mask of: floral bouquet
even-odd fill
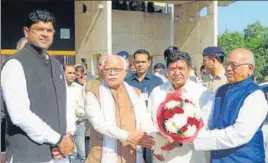
[[[190,100],[186,99],[181,96],[179,96],[177,92],[166,95],[165,101],[161,103],[158,109],[157,116],[157,124],[161,134],[157,134],[154,138],[156,142],[152,149],[156,155],[162,154],[161,150],[167,150],[168,144],[175,142],[181,142],[183,143],[188,142],[192,142],[197,136],[198,132],[204,125],[201,117],[201,113],[200,109],[195,106]]]

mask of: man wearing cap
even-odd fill
[[[125,79],[126,80],[134,74],[136,72],[131,71],[131,69],[128,57],[129,55],[130,54],[126,51],[121,51],[116,54],[117,55],[118,55],[124,58],[124,60],[125,58],[129,66],[127,75]]]
[[[210,74],[210,78],[209,79],[204,81],[204,84],[208,89],[211,93],[215,93],[218,88],[223,85],[227,83],[227,79],[225,75],[225,70],[223,65],[224,57],[224,53],[220,48],[215,46],[210,46],[212,47],[208,47],[203,50],[203,64],[205,68],[206,72]],[[211,111],[206,108],[203,108],[202,111],[205,118],[206,119],[208,119],[210,112]],[[205,155],[207,161],[209,160],[210,156],[209,152],[206,152]]]
[[[210,92],[214,93],[217,89],[217,88],[226,83],[227,83],[227,79],[225,75],[225,70],[223,64],[224,58],[224,54],[222,50],[218,47],[214,46],[210,47],[208,47],[203,50],[203,65],[204,65],[206,70],[211,74],[211,79],[207,81],[204,81],[204,85],[208,88]]]
[[[117,55],[118,55],[122,57],[127,60],[128,60],[129,53],[126,51],[121,51],[116,54]]]

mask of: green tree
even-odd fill
[[[255,76],[257,80],[263,80],[266,75],[267,75],[268,65],[268,40],[268,28],[263,26],[259,21],[256,22],[248,25],[247,28],[244,29],[244,36],[246,48],[254,52],[255,56],[256,66],[255,72]]]
[[[257,22],[248,25],[244,30],[244,34],[241,34],[237,32],[230,32],[226,31],[221,35],[218,38],[218,43],[225,53],[226,54],[227,54],[231,51],[237,48],[246,48],[254,52],[255,58],[256,67],[255,72],[255,76],[257,80],[263,80],[266,75],[267,77],[268,73],[268,28],[263,26],[262,25],[258,20]]]
[[[267,33],[268,34],[267,32],[267,28],[261,25],[263,24],[259,23],[261,22],[259,21],[256,22],[248,25],[247,28],[244,29],[244,37],[245,41],[259,40],[263,40],[268,37]]]
[[[236,32],[231,32],[225,31],[223,34],[218,37],[218,43],[219,45],[226,55],[230,53],[233,50],[237,48],[240,48],[245,46],[244,40],[244,36],[240,33]]]

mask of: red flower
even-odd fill
[[[180,130],[182,131],[180,132],[184,132],[188,130],[188,125],[183,126]]]
[[[199,126],[199,121],[195,118],[189,117],[188,120],[188,124],[191,125]]]
[[[164,113],[164,118],[167,119],[171,118],[174,114],[171,110],[166,110]]]
[[[184,113],[184,110],[180,107],[175,107],[173,110],[174,113],[180,114]]]
[[[171,118],[175,114],[184,114],[184,108],[183,104],[180,108],[180,106],[175,107],[171,110],[167,110],[166,111],[165,106],[167,102],[176,100],[175,101],[183,103],[187,102],[188,103],[192,103],[191,101],[187,99],[183,99],[181,96],[181,92],[180,91],[176,91],[178,92],[172,93],[167,95],[165,99],[159,106],[157,112],[157,124],[159,128],[161,135],[169,137],[175,141],[176,142],[192,142],[197,136],[199,130],[203,127],[203,122],[201,118],[200,120],[193,118],[188,118],[187,120],[187,124],[180,129],[180,133],[176,133],[174,134],[167,131],[165,127],[164,123],[166,120]],[[182,134],[184,133],[188,130],[189,126],[190,125],[195,125],[197,128],[197,130],[193,136],[189,137],[186,137]],[[162,149],[166,149],[167,148],[167,144],[166,144],[161,147]],[[182,111],[183,109],[183,113]]]
[[[177,100],[179,102],[183,102],[183,99],[181,97],[177,97],[176,101]]]
[[[165,101],[166,102],[173,100],[180,102],[183,102],[183,100],[180,96],[181,92],[180,94],[180,90],[179,92],[171,93],[167,94]]]

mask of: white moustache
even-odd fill
[[[108,77],[108,80],[115,79],[117,79],[117,77]]]

